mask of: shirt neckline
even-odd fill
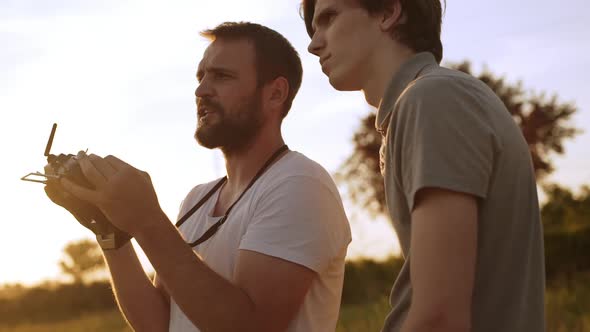
[[[398,98],[410,83],[417,78],[421,71],[426,67],[432,65],[439,66],[433,54],[429,52],[420,52],[415,55],[404,63],[397,72],[393,74],[378,109],[375,124],[376,129],[380,132],[384,132],[387,126],[389,117]]]
[[[219,198],[221,191],[225,185],[225,182],[209,199],[207,203],[208,207],[206,215],[207,219],[210,220],[217,221],[225,216],[225,214],[218,216],[214,216],[214,210]],[[265,177],[266,173],[269,173],[276,165],[281,163],[285,159],[289,157],[295,151],[291,150],[287,150],[281,157],[270,165],[266,171],[261,176],[259,180]],[[256,186],[256,182],[255,184],[252,186]]]

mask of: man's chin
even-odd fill
[[[335,74],[331,74],[328,78],[330,83],[333,88],[339,91],[357,91],[361,90],[361,88],[357,86],[353,80],[343,78],[343,77]]]
[[[196,131],[194,136],[198,144],[203,147],[209,149],[215,149],[219,148],[225,151],[232,151],[239,150],[248,145],[252,141],[252,137],[244,135],[243,137],[241,136],[228,137],[227,135],[219,136],[217,132],[214,134],[210,132],[203,132],[199,131]]]
[[[202,147],[211,150],[218,148],[220,148],[220,146],[213,144],[207,143],[209,142],[204,142],[198,139],[197,138],[197,143]]]
[[[203,129],[199,129],[195,132],[194,137],[198,144],[203,147],[209,149],[214,149],[220,147],[220,143],[215,141],[217,140],[211,138],[210,136],[205,133],[202,132]]]

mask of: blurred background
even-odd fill
[[[52,123],[59,123],[51,153],[74,153],[82,149],[100,155],[112,154],[150,173],[165,213],[174,221],[181,200],[194,185],[225,175],[221,153],[200,148],[193,138],[196,122],[194,96],[196,67],[208,43],[198,32],[226,21],[251,21],[269,26],[286,36],[300,53],[304,69],[304,82],[282,129],[288,146],[321,163],[337,179],[354,233],[349,252],[339,331],[378,331],[388,308],[386,298],[402,262],[396,237],[383,212],[383,192],[376,158],[379,142],[372,126],[375,111],[365,103],[362,93],[335,92],[322,73],[317,58],[307,53],[308,39],[296,0],[221,0],[215,1],[91,0],[0,0],[0,147],[4,156],[0,174],[1,220],[0,243],[0,331],[125,331],[124,322],[115,308],[102,261],[89,232],[46,198],[42,185],[20,181],[20,177],[32,171],[41,171],[46,162],[43,154]],[[590,62],[589,2],[582,0],[571,0],[560,3],[538,0],[479,2],[464,0],[448,0],[443,23],[444,65],[470,73],[486,82],[502,98],[529,142],[539,181],[539,192],[545,228],[547,275],[547,307],[549,331],[590,331],[590,131],[590,96],[587,91]],[[147,272],[154,272],[146,258],[141,257]]]

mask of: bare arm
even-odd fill
[[[168,331],[169,315],[169,301],[159,289],[152,284],[142,267],[131,243],[128,243],[117,250],[107,250],[103,252],[107,264],[111,274],[111,281],[119,308],[127,320],[134,330],[139,332],[146,331]]]
[[[63,179],[60,183],[72,194],[99,207],[111,222],[120,229],[134,236],[157,272],[163,287],[192,322],[200,329],[208,332],[233,331],[238,327],[240,331],[277,331],[285,328],[298,310],[316,274],[311,270],[297,264],[260,254],[240,252],[235,273],[235,280],[227,280],[210,269],[194,252],[160,208],[155,191],[147,173],[140,171],[112,156],[103,159],[92,155],[79,160],[83,173],[96,189],[92,190],[82,187]],[[140,269],[137,257],[132,260],[129,251],[123,251],[107,258],[115,273],[120,279],[113,282],[122,284],[117,291],[124,309],[134,308],[129,314],[131,323],[144,324],[139,315],[154,314],[158,324],[163,327],[167,320],[164,312],[165,302],[159,291],[149,284],[146,277],[137,273]],[[147,299],[144,303],[125,303],[140,293]],[[126,263],[132,265],[131,272],[135,272],[132,276],[124,278],[127,271]],[[146,304],[156,300],[156,305]]]
[[[298,311],[316,273],[300,265],[255,252],[243,250],[239,251],[234,280],[226,280],[208,267],[184,241],[172,224],[167,222],[152,223],[155,227],[135,236],[158,273],[158,276],[171,296],[191,321],[203,331],[235,331],[238,325],[242,331],[283,331]]]
[[[419,191],[415,208],[412,213],[411,257],[411,280],[413,291],[411,307],[402,331],[406,332],[429,331],[441,331],[465,332],[471,330],[471,303],[475,269],[477,244],[477,202],[474,196],[459,193],[446,190],[426,188]]]

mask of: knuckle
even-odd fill
[[[46,165],[44,168],[44,172],[48,174],[52,174],[54,173],[54,169],[53,168],[51,165]]]
[[[78,163],[81,165],[88,165],[89,162],[90,164],[90,157],[86,158],[84,158],[78,159]]]

